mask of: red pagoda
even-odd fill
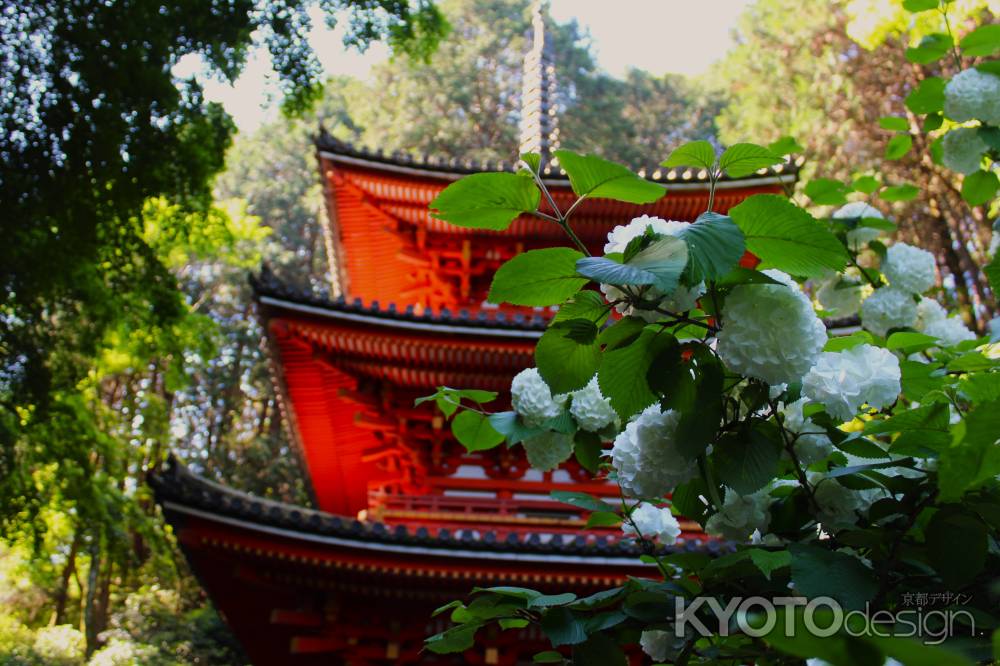
[[[584,530],[587,513],[549,499],[552,490],[582,490],[598,496],[617,497],[617,486],[598,480],[572,461],[547,474],[530,469],[520,447],[468,453],[453,437],[433,402],[414,406],[414,399],[444,385],[506,392],[515,373],[533,364],[533,348],[552,311],[490,306],[485,301],[492,275],[503,262],[526,249],[566,244],[557,226],[523,216],[503,233],[459,228],[429,217],[428,204],[446,185],[467,174],[513,165],[462,163],[356,149],[323,134],[315,141],[329,217],[324,229],[337,298],[293,291],[266,273],[253,280],[260,318],[265,324],[286,426],[300,455],[316,508],[304,508],[257,498],[199,477],[177,463],[152,478],[157,497],[193,570],[254,664],[522,663],[549,646],[544,636],[531,628],[478,637],[476,645],[461,656],[422,653],[423,639],[447,627],[447,617],[431,618],[432,609],[467,594],[474,586],[519,585],[584,594],[621,583],[626,576],[654,575],[639,559],[639,548],[612,528]],[[610,229],[641,214],[691,221],[707,207],[708,185],[705,173],[654,168],[639,173],[667,188],[668,196],[647,207],[593,199],[580,206],[573,223],[584,242],[599,252]],[[534,47],[526,59],[521,148],[548,156],[559,141],[551,99],[554,84],[541,13],[536,10]],[[779,192],[795,178],[794,169],[782,165],[749,178],[720,182],[714,209],[724,212],[755,192]],[[564,174],[551,163],[544,172],[557,204],[564,209],[574,197]],[[686,533],[675,548],[717,550],[722,546],[703,537],[695,523],[682,523]]]

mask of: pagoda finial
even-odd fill
[[[554,99],[556,92],[556,81],[552,42],[546,35],[547,0],[534,0],[532,7],[533,38],[531,47],[525,55],[523,69],[523,83],[520,128],[520,153],[534,152],[541,155],[543,164],[550,162],[552,152],[559,148],[559,137]]]

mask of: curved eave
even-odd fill
[[[450,166],[439,160],[410,161],[403,157],[387,158],[359,151],[355,154],[346,154],[319,147],[318,156],[332,162],[413,177],[447,181],[455,181],[467,175],[488,171],[515,171],[513,166],[489,164],[460,165]],[[746,177],[737,179],[723,178],[717,182],[717,189],[739,189],[773,185],[795,184],[798,174],[798,165],[791,163],[783,163]],[[676,191],[693,190],[707,190],[711,184],[706,174],[689,169],[653,169],[648,180]],[[569,188],[569,181],[565,173],[547,169],[543,174],[543,180],[547,185]],[[639,175],[646,174],[645,168]]]

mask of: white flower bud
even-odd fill
[[[723,506],[706,521],[705,529],[708,534],[735,541],[748,541],[755,532],[765,535],[770,522],[769,508],[771,501],[768,487],[749,495],[740,495],[731,489],[727,489]]]
[[[859,201],[846,204],[836,211],[832,217],[836,219],[869,218],[885,219],[884,215],[877,209],[864,202]],[[848,245],[854,252],[859,252],[865,248],[869,242],[875,240],[881,235],[881,231],[872,227],[859,226],[847,232],[847,239]]]
[[[917,308],[911,294],[899,289],[890,287],[877,289],[863,302],[861,310],[861,319],[864,327],[877,335],[884,337],[891,328],[898,328],[911,327],[916,323],[917,315]]]
[[[571,394],[571,401],[570,412],[581,429],[595,433],[617,421],[617,415],[609,400],[601,394],[596,374],[585,387]]]
[[[971,68],[954,76],[945,87],[944,113],[950,119],[957,122],[964,122],[975,119],[994,125],[1000,124],[1000,77]]]
[[[572,455],[574,448],[573,440],[571,436],[556,432],[547,431],[525,439],[522,443],[525,449],[528,461],[533,468],[543,471],[551,471],[567,460]]]
[[[794,448],[796,455],[801,463],[806,466],[823,459],[830,455],[833,451],[832,442],[821,427],[815,424],[811,418],[804,417],[803,409],[808,401],[805,397],[783,406],[782,412],[784,419],[783,425],[786,430],[795,435]]]
[[[689,480],[697,474],[696,461],[687,459],[679,450],[675,435],[680,416],[674,409],[662,412],[659,404],[653,404],[635,417],[615,439],[611,453],[612,464],[617,473],[619,483],[626,494],[633,497],[648,498],[661,497],[671,492],[676,486]]]
[[[931,322],[924,327],[923,332],[928,335],[935,337],[945,346],[955,346],[961,342],[976,339],[976,335],[968,328],[960,318],[956,317],[950,317]]]
[[[882,271],[889,281],[891,287],[913,294],[921,294],[929,289],[934,285],[936,264],[933,254],[925,250],[903,243],[896,243],[888,248],[887,254],[882,266]]]
[[[953,129],[945,134],[941,142],[942,154],[942,162],[946,167],[959,173],[967,175],[979,170],[982,162],[983,154],[989,149],[984,140],[980,137],[976,128],[961,127]]]
[[[651,539],[659,539],[660,543],[667,545],[674,544],[681,532],[679,524],[669,508],[660,508],[648,503],[642,503],[633,509],[630,515],[630,520],[626,520],[622,526],[622,530],[626,535]]]
[[[537,368],[528,368],[517,374],[512,381],[511,392],[513,409],[521,415],[525,423],[532,426],[538,426],[551,419],[558,417],[562,412],[563,405],[565,401],[565,395],[553,397],[550,388],[541,376]]]

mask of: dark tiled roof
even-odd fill
[[[321,126],[319,134],[313,138],[317,150],[335,155],[389,166],[460,175],[465,175],[487,171],[516,171],[516,162],[463,160],[433,156],[425,154],[417,155],[400,151],[388,153],[380,149],[373,149],[363,146],[358,146],[336,139]],[[652,164],[635,168],[640,175],[655,182],[670,183],[709,183],[708,174],[697,168],[668,168]],[[799,157],[735,180],[724,175],[719,181],[750,181],[766,177],[797,175],[803,160]],[[557,166],[546,168],[543,174],[547,180],[568,180],[566,173]]]
[[[348,539],[354,541],[447,550],[461,549],[482,551],[621,558],[634,561],[644,551],[631,540],[610,540],[602,536],[575,536],[554,535],[545,540],[537,533],[512,533],[502,540],[486,528],[478,530],[432,530],[422,527],[413,529],[376,522],[362,522],[355,519],[256,497],[213,482],[193,473],[172,457],[165,469],[151,474],[149,480],[159,504],[173,504],[264,527],[274,527],[310,535]],[[718,554],[733,551],[733,546],[728,543],[690,539],[682,546],[663,548],[663,552],[696,551]]]
[[[479,329],[531,331],[543,332],[549,319],[538,312],[532,316],[505,313],[498,310],[481,310],[474,315],[465,309],[454,311],[445,308],[439,311],[427,309],[417,315],[412,304],[401,310],[393,303],[384,305],[376,301],[366,304],[360,298],[349,301],[343,297],[332,298],[327,294],[291,286],[281,281],[265,266],[258,275],[250,275],[250,282],[258,301],[265,297],[293,304],[329,311],[363,316],[382,321],[387,325],[404,323],[455,326],[470,329],[471,333]]]

